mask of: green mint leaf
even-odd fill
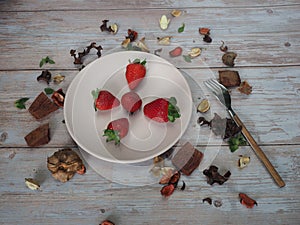
[[[47,95],[55,93],[53,92],[55,91],[51,88],[45,88],[44,91]]]
[[[39,65],[40,67],[40,68],[45,64],[49,63],[50,64],[55,64],[55,61],[53,60],[48,56],[46,58],[42,58]]]
[[[184,22],[181,27],[178,28],[178,33],[182,33],[184,30],[185,26]]]
[[[190,63],[191,61],[191,57],[188,55],[183,55],[183,57],[185,61]]]
[[[29,101],[29,98],[25,97],[26,98],[21,98],[17,100],[16,100],[14,104],[16,105],[14,106],[20,109],[26,109],[25,104],[28,99]]]

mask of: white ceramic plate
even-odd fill
[[[91,63],[88,67],[84,69],[84,73],[80,76],[73,98],[72,117],[73,137],[77,144],[84,150],[90,154],[98,158],[106,161],[122,163],[134,163],[144,161],[162,153],[175,144],[184,132],[188,125],[192,111],[192,100],[190,88],[182,75],[173,65],[161,58],[154,55],[142,52],[120,52],[105,56]],[[112,110],[103,112],[95,111],[93,107],[93,99],[90,91],[98,88],[108,90],[120,99],[122,95],[129,90],[125,77],[125,70],[129,60],[134,60],[135,58],[146,59],[147,61],[146,67],[147,71],[146,77],[135,91],[139,94],[143,101],[143,106],[154,99],[161,97],[176,97],[178,106],[181,111],[181,118],[172,123],[161,124],[147,119],[143,114],[142,110],[130,116],[121,106]],[[130,131],[126,137],[122,139],[120,146],[115,146],[114,143],[107,143],[102,135],[105,128],[110,121],[122,117],[127,117],[130,122]],[[70,125],[70,120],[66,123]]]

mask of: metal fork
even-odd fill
[[[227,88],[226,88],[216,80],[215,79],[211,79],[204,82],[204,83],[208,88],[219,100],[226,107],[228,112],[230,116],[235,122],[238,126],[242,127],[242,133],[258,157],[262,162],[272,177],[279,187],[284,187],[285,183],[280,176],[263,151],[259,146],[238,116],[234,111],[231,106],[231,98]]]

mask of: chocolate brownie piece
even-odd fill
[[[48,143],[50,140],[49,123],[47,123],[45,124],[40,126],[25,136],[25,141],[26,141],[28,146],[33,147],[37,147]]]
[[[174,156],[172,159],[172,161],[173,165],[185,175],[189,176],[199,165],[203,157],[203,153],[196,149],[195,149],[191,143],[187,142],[182,147]]]
[[[59,107],[54,103],[50,100],[44,92],[41,92],[36,98],[31,105],[28,110],[36,119],[41,119],[48,115],[52,112],[56,111]]]

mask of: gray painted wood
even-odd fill
[[[300,220],[299,170],[300,142],[299,130],[300,124],[300,76],[299,39],[300,21],[298,1],[214,1],[130,1],[122,5],[117,1],[91,1],[87,2],[75,1],[0,1],[0,136],[0,224],[98,224],[105,219],[110,219],[118,224],[298,224]],[[215,111],[223,117],[227,116],[224,109],[202,84],[204,80],[218,76],[218,70],[229,69],[221,61],[222,53],[219,49],[222,39],[228,45],[229,49],[238,53],[235,70],[239,72],[242,80],[246,80],[254,87],[251,95],[243,95],[235,89],[231,91],[233,106],[286,183],[286,187],[279,189],[272,180],[249,146],[242,147],[235,153],[230,152],[225,142],[211,134],[208,127],[199,127],[196,121],[201,114],[194,112],[189,129],[177,144],[177,149],[188,140],[205,154],[205,158],[199,168],[190,177],[182,176],[187,185],[184,191],[178,190],[168,199],[161,198],[158,178],[147,175],[152,178],[149,183],[138,182],[144,178],[137,173],[132,175],[127,183],[117,183],[118,171],[112,170],[112,177],[103,177],[87,164],[87,174],[82,176],[78,175],[68,182],[63,184],[54,180],[46,167],[46,158],[59,149],[69,147],[78,152],[77,146],[68,133],[63,120],[63,108],[40,121],[36,121],[26,110],[19,110],[14,107],[14,101],[21,97],[29,97],[27,108],[38,94],[49,85],[35,80],[41,72],[39,65],[40,59],[48,55],[55,60],[56,64],[44,66],[54,75],[61,74],[67,78],[59,85],[50,82],[49,88],[66,90],[78,72],[69,53],[72,48],[81,50],[91,42],[95,41],[103,46],[103,55],[118,50],[128,28],[137,29],[140,38],[145,36],[152,53],[155,49],[163,48],[161,55],[182,70],[191,86],[195,108],[200,98],[207,97],[212,105],[211,110],[203,116],[211,119]],[[23,137],[32,130],[46,122],[50,123],[51,141],[47,145],[37,148],[28,148]],[[223,185],[208,185],[202,172],[208,162],[218,166],[222,172],[231,171],[232,175],[228,182]],[[185,62],[182,58],[168,58],[168,51],[179,45],[183,47],[186,54],[194,46],[203,48],[201,56],[190,63]],[[158,21],[161,15],[170,13],[173,8],[183,9],[184,13],[181,17],[173,18],[167,31],[162,31],[159,27]],[[116,35],[100,32],[99,26],[103,18],[119,24],[120,30]],[[248,209],[239,203],[238,193],[244,192],[259,202],[253,209]],[[204,43],[198,32],[198,27],[210,27],[213,40],[211,44]],[[24,184],[25,177],[33,177],[41,183],[41,191],[31,191]],[[236,166],[240,154],[251,156],[251,164],[242,170]],[[158,46],[155,38],[168,35],[173,36],[171,46]],[[223,204],[219,209],[201,201],[206,197],[210,197],[214,200],[222,200]],[[94,53],[87,57],[85,65],[97,58]],[[186,26],[184,33],[178,33],[177,29],[184,22]]]

